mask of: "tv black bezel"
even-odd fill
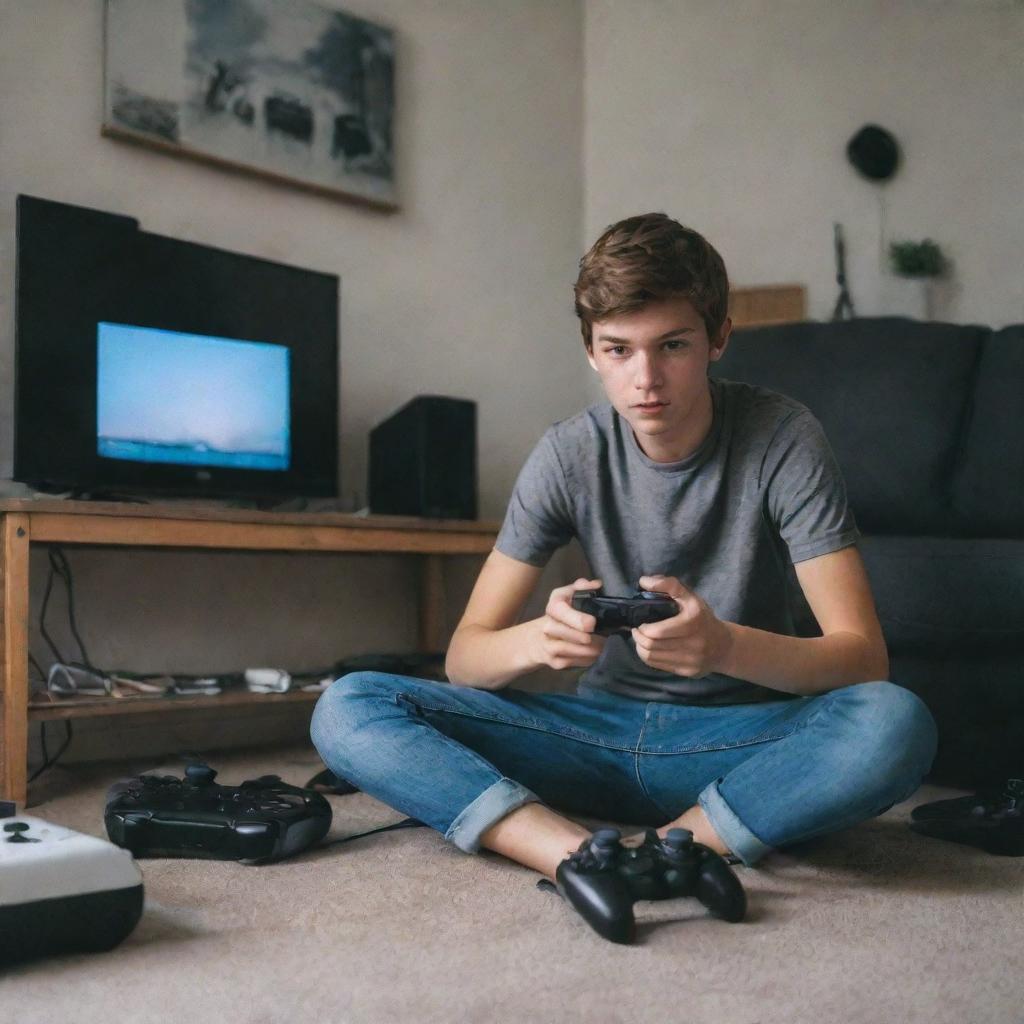
[[[14,479],[42,490],[101,496],[123,494],[262,500],[338,496],[338,276],[144,231],[135,218],[19,194],[17,202],[16,327],[14,424]],[[279,343],[290,349],[291,467],[280,471],[138,462],[101,457],[96,448],[96,339],[100,321],[224,338]]]

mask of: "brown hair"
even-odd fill
[[[592,322],[638,311],[653,301],[679,296],[689,300],[704,322],[710,343],[715,344],[727,315],[729,287],[727,274],[721,256],[699,233],[683,226],[663,213],[651,213],[628,218],[608,227],[580,261],[580,272],[574,288],[576,313],[580,320],[584,344],[592,348]]]

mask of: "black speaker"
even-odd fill
[[[476,405],[474,401],[440,396],[418,396],[370,431],[368,490],[370,509],[372,513],[472,520],[477,518],[477,466]]]

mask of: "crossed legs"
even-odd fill
[[[552,877],[558,864],[591,833],[570,815],[656,828],[662,836],[671,827],[690,828],[698,842],[752,864],[774,848],[871,818],[914,791],[930,766],[935,747],[935,726],[923,704],[910,692],[888,683],[860,684],[806,699],[713,709],[650,705],[626,698],[596,699],[572,695],[478,690],[376,673],[356,673],[335,682],[318,701],[310,733],[328,768],[371,795],[434,828],[467,853],[485,847]]]

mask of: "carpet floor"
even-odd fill
[[[957,793],[926,785],[911,800],[856,828],[771,856],[756,868],[736,867],[748,894],[749,914],[738,926],[712,919],[690,898],[636,905],[640,941],[632,947],[603,941],[555,895],[536,888],[537,874],[494,854],[466,855],[429,829],[402,829],[256,868],[228,862],[171,859],[140,860],[146,892],[144,914],[133,934],[112,953],[52,957],[0,972],[0,1014],[12,1024],[173,1024],[207,1020],[218,1024],[516,1022],[791,1024],[1020,1024],[1024,1019],[1024,858],[1006,858],[917,836],[906,827],[912,806]],[[105,835],[101,814],[106,787],[116,777],[146,769],[181,775],[184,762],[170,757],[157,763],[58,765],[34,784],[29,814],[93,835]],[[299,786],[322,766],[311,746],[208,755],[225,785],[272,772]],[[364,794],[332,797],[332,839],[396,821],[401,815]]]

